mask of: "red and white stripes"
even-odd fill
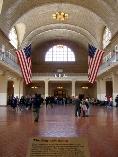
[[[23,50],[18,50],[17,52],[16,50],[17,57],[19,61],[22,73],[24,79],[26,84],[32,83],[31,82],[31,58],[29,57],[30,58],[26,58],[25,53],[24,54]]]
[[[88,78],[90,83],[94,83],[96,79],[97,75],[100,65],[104,52],[104,51],[97,49],[95,54],[93,58],[89,56],[88,57],[88,67],[89,65],[88,70]]]

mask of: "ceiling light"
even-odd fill
[[[34,86],[30,87],[33,89],[37,89],[39,87]]]
[[[83,85],[82,89],[88,89],[88,87],[84,87]]]
[[[62,73],[61,73],[54,74],[54,77],[57,78],[66,78],[67,77],[66,74]]]
[[[59,21],[63,21],[67,19],[68,19],[68,14],[61,11],[60,11],[58,12],[57,12],[53,14],[52,13],[52,18]]]
[[[63,87],[57,87],[57,89],[63,89]]]

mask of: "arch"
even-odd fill
[[[3,0],[0,0],[0,15],[1,13],[3,4]]]
[[[15,25],[14,28],[13,26],[9,33],[10,44],[11,43],[17,50],[18,46],[18,37]]]
[[[103,34],[103,48],[104,48],[110,43],[111,37],[111,32],[108,27],[105,26]]]
[[[55,33],[54,38],[56,38],[61,35],[60,32],[58,34],[57,32],[63,30],[65,30],[65,32],[68,32],[62,35],[64,40],[65,37],[66,39],[66,35],[72,33],[70,34],[74,33],[74,35],[69,35],[71,36],[71,40],[75,39],[75,40],[73,41],[79,42],[79,38],[80,39],[82,40],[80,40],[81,42],[85,41],[83,39],[86,39],[87,41],[83,43],[87,43],[87,48],[88,46],[88,42],[94,44],[92,45],[96,45],[98,47],[100,46],[96,39],[96,38],[93,37],[91,33],[86,30],[80,27],[68,24],[61,24],[57,23],[59,24],[52,24],[44,26],[41,27],[36,29],[29,34],[23,41],[21,45],[21,48],[25,47],[27,44],[32,43],[34,44],[31,46],[36,45],[33,43],[38,42],[44,42],[44,36],[46,40],[49,39],[49,33],[53,35],[54,30],[56,34]],[[77,36],[76,40],[75,38]],[[68,39],[70,39],[69,36]]]
[[[74,53],[70,48],[65,45],[55,45],[49,49],[46,53],[45,57],[45,61],[54,62],[59,62],[57,61],[66,62],[71,62],[75,61],[75,57]]]
[[[17,23],[15,26],[17,31],[19,44],[20,46],[22,42],[23,41],[26,30],[26,25],[23,23]]]

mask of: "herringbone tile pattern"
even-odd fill
[[[90,117],[83,118],[75,118],[74,115],[74,106],[70,105],[65,107],[61,106],[55,106],[55,107],[51,109],[52,108],[45,109],[45,106],[42,107],[40,111],[40,119],[38,123],[34,123],[31,111],[25,111],[21,113],[19,112],[17,113],[6,107],[0,107],[0,157],[26,157],[26,155],[29,143],[30,138],[36,136],[41,137],[39,136],[46,137],[74,137],[83,136],[87,138],[88,139],[90,154],[91,152],[91,157],[118,157],[118,148],[117,150],[118,144],[118,110],[114,108],[113,110],[105,109],[101,107],[93,107],[91,108]]]

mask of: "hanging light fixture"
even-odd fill
[[[54,77],[57,78],[66,78],[67,77],[66,74],[62,73],[58,73],[54,74]]]
[[[52,18],[58,21],[66,21],[64,20],[68,19],[68,14],[63,12],[64,11],[61,11],[57,12],[53,14],[52,13]]]

